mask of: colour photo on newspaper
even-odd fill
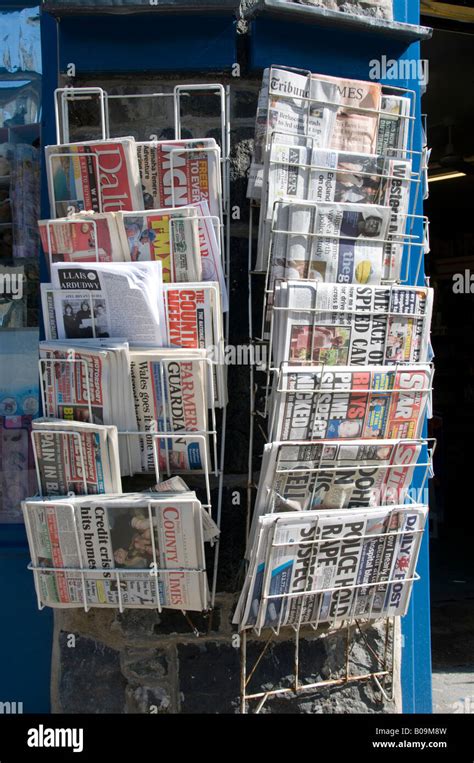
[[[100,501],[89,497],[51,500],[32,499],[24,502],[23,509],[33,564],[38,597],[44,604],[54,607],[139,607],[202,611],[208,607],[209,595],[204,558],[203,509],[195,494],[187,491],[178,495],[134,494],[123,496],[105,496]]]

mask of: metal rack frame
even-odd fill
[[[270,277],[273,238],[278,233],[298,235],[298,232],[284,230],[276,225],[276,206],[281,203],[291,203],[286,199],[275,199],[269,224],[270,232],[267,266],[264,270],[254,269],[254,231],[255,209],[260,210],[258,230],[261,236],[265,215],[262,204],[266,203],[266,186],[268,182],[264,172],[261,202],[251,201],[250,207],[248,248],[249,320],[250,342],[269,348],[268,361],[258,367],[251,366],[249,384],[250,408],[250,439],[247,490],[247,537],[250,531],[252,508],[256,487],[253,470],[253,446],[256,428],[260,430],[267,441],[273,436],[263,430],[263,422],[268,416],[268,399],[273,387],[272,376],[276,375],[276,386],[281,388],[282,369],[289,361],[276,365],[272,360],[274,310],[281,308],[267,305],[271,298]],[[346,631],[346,664],[343,674],[326,680],[307,683],[299,677],[300,655],[300,641],[304,636],[300,629],[301,623],[294,628],[295,664],[293,686],[252,692],[250,683],[263,657],[277,637],[277,633],[271,632],[252,668],[248,667],[248,629],[241,630],[241,712],[248,712],[251,702],[257,701],[256,713],[261,712],[268,698],[286,695],[296,696],[308,691],[373,679],[383,697],[391,699],[384,686],[391,673],[393,686],[394,647],[393,637],[389,651],[389,631],[395,629],[395,621],[385,620],[386,636],[382,655],[377,655],[367,642],[367,647],[376,661],[376,669],[363,674],[351,675],[349,664],[352,637],[356,631],[364,635],[360,620],[353,618],[344,624]],[[426,217],[417,213],[420,189],[426,173],[426,156],[423,151],[414,150],[417,93],[407,88],[387,88],[383,85],[383,92],[406,96],[410,98],[409,139],[407,151],[396,150],[389,152],[395,158],[405,158],[413,162],[408,185],[408,210],[404,217],[403,232],[387,241],[380,241],[381,245],[390,244],[403,250],[400,260],[400,272],[398,280],[411,285],[418,282],[422,269],[423,257],[429,250],[429,223]],[[423,503],[427,480],[432,474],[432,459],[436,442],[426,439],[414,441],[422,444],[422,453],[427,457],[414,467],[422,470],[421,488],[416,493]],[[263,290],[264,294],[261,337],[255,336],[252,298],[254,277],[264,276]],[[392,309],[391,293],[398,281],[388,279],[380,285],[386,285],[389,292],[387,310],[384,314],[388,323],[391,316],[415,321],[427,319],[425,314],[395,313]],[[265,135],[263,149],[268,161],[274,133],[267,128]],[[334,321],[343,311],[318,310],[313,308],[307,314],[313,313],[313,325],[317,313],[330,314]],[[271,309],[270,338],[265,338],[265,318]],[[318,203],[295,198],[295,205],[318,207]],[[299,99],[306,106],[306,116],[315,99]],[[420,392],[429,401],[431,393],[431,383]],[[257,400],[262,392],[264,396],[264,410],[257,409]],[[391,173],[384,171],[379,175],[382,182],[390,178]],[[311,75],[309,71],[284,67],[276,67]],[[338,238],[316,233],[308,238]],[[265,374],[264,380],[257,384],[257,372]],[[388,366],[395,371],[409,362]],[[416,571],[407,584],[411,585],[419,577]],[[303,310],[282,307],[281,309],[297,313]],[[268,102],[266,125],[270,124],[269,116],[270,102]],[[310,371],[302,362],[301,373]],[[320,444],[322,439],[311,440],[312,445]],[[377,110],[368,109],[367,113],[380,114]],[[327,390],[316,390],[314,394],[324,394]],[[332,392],[344,394],[344,390],[328,390]],[[409,489],[405,500],[412,500]],[[389,162],[392,156],[380,157]],[[316,168],[304,164],[308,171]],[[413,257],[413,250],[418,250],[418,256]],[[329,202],[328,206],[336,206],[336,202]],[[314,366],[316,362],[310,360],[306,362]],[[343,207],[345,203],[337,203],[338,208]],[[417,274],[413,281],[413,268]],[[381,395],[388,391],[377,390]],[[371,310],[369,314],[381,315]],[[385,346],[389,335],[386,331]],[[304,283],[311,279],[299,279]],[[288,441],[290,446],[298,443]]]
[[[160,576],[166,577],[175,573],[196,574],[199,580],[203,600],[208,599],[205,586],[206,567],[190,568],[164,568],[159,565],[154,531],[152,506],[163,501],[157,493],[156,498],[148,500],[143,496],[146,503],[150,528],[150,537],[152,549],[152,561],[149,567],[141,568],[130,568],[102,567],[90,568],[85,565],[81,549],[79,538],[77,510],[78,506],[72,502],[68,502],[61,498],[61,506],[70,509],[73,523],[77,555],[80,561],[80,567],[68,567],[46,566],[30,563],[27,568],[33,572],[37,597],[38,609],[42,610],[45,606],[58,607],[65,606],[60,603],[56,605],[43,601],[40,592],[39,575],[44,574],[65,575],[70,574],[81,577],[83,604],[78,603],[66,604],[70,608],[83,608],[86,613],[92,608],[114,608],[113,604],[102,604],[88,601],[86,581],[88,576],[93,576],[107,573],[107,576],[115,578],[117,586],[118,609],[121,614],[127,606],[123,602],[121,592],[121,576],[138,575],[143,578],[147,577],[154,580],[155,592],[155,604],[130,605],[130,608],[156,609],[161,614],[163,607],[160,594]],[[35,550],[34,539],[29,514],[25,508],[24,514],[27,533],[31,550]],[[44,505],[56,505],[53,498],[45,498]],[[98,496],[91,501],[91,508],[101,503]],[[186,610],[181,610],[186,617]],[[197,499],[192,503],[199,504]]]
[[[211,83],[207,84],[180,84],[175,86],[172,93],[140,93],[120,95],[110,95],[102,88],[56,88],[54,92],[54,106],[56,122],[56,136],[58,144],[69,143],[69,103],[75,100],[90,100],[95,97],[99,99],[101,139],[108,139],[110,135],[109,103],[114,99],[143,98],[173,98],[175,140],[181,139],[182,99],[198,92],[212,94],[218,98],[219,108],[217,116],[220,122],[221,142],[220,150],[210,149],[218,161],[220,188],[220,215],[199,216],[211,221],[218,231],[225,284],[229,294],[230,270],[230,98],[230,87]],[[218,454],[215,408],[215,396],[212,397],[211,413],[212,427],[204,432],[171,432],[161,431],[153,434],[156,469],[159,478],[158,459],[159,440],[170,441],[177,437],[194,439],[201,438],[206,455],[204,475],[207,502],[204,506],[211,512],[210,466],[208,437],[212,439],[213,465],[213,474],[218,478],[216,523],[219,528],[221,523],[227,414],[225,388],[226,368],[222,365],[222,373],[217,373],[216,380],[218,385],[217,394],[222,405],[220,452]],[[219,555],[219,537],[214,544],[214,565],[212,585],[212,608],[215,600]],[[229,313],[227,309],[224,320],[224,338],[219,349],[223,350],[228,340],[229,324]],[[119,436],[126,437],[128,451],[131,437],[151,435],[147,432],[119,432]],[[210,389],[214,390],[214,375],[219,364],[209,359]],[[215,335],[219,315],[215,309],[213,321]],[[171,164],[175,155],[181,150],[171,149]],[[49,252],[51,252],[51,233],[48,227]],[[96,259],[98,259],[97,238],[96,234]],[[216,307],[221,304],[219,299],[215,299]],[[92,333],[95,337],[95,325]],[[38,456],[35,451],[35,463]],[[206,282],[202,282],[205,289]]]

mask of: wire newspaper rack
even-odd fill
[[[351,247],[357,245],[358,236],[306,225],[292,229],[280,211],[285,204],[288,210],[307,209],[316,218],[318,206],[332,209],[338,215],[346,209],[357,210],[356,202],[347,200],[317,202],[289,196],[269,198],[270,170],[305,173],[309,181],[312,171],[323,173],[329,169],[324,164],[299,162],[296,152],[290,161],[282,162],[272,156],[272,147],[280,132],[282,145],[299,145],[295,137],[314,142],[309,125],[309,115],[314,106],[322,105],[336,108],[339,103],[315,101],[306,94],[287,94],[278,92],[276,97],[296,105],[300,120],[297,136],[285,135],[285,128],[279,129],[271,115],[272,108],[279,109],[268,96],[265,114],[259,115],[264,122],[262,199],[250,201],[248,252],[249,336],[260,359],[250,367],[249,389],[250,405],[250,435],[247,490],[247,536],[256,532],[255,521],[251,524],[252,508],[256,500],[265,500],[265,514],[277,511],[274,490],[263,496],[254,479],[254,442],[257,432],[275,448],[345,444],[348,440],[325,440],[314,432],[315,416],[303,439],[276,438],[274,409],[269,420],[271,396],[276,395],[283,406],[287,397],[299,396],[314,412],[322,395],[346,395],[336,384],[316,385],[311,389],[289,389],[287,370],[307,376],[323,372],[328,366],[310,353],[306,360],[274,357],[274,323],[280,315],[303,314],[313,336],[319,316],[332,316],[332,322],[353,318],[356,311],[273,306],[274,285],[291,277],[286,272],[275,278],[272,269],[274,255],[286,250],[291,236],[306,249],[304,277],[297,278],[302,285],[316,279],[308,277],[314,262],[314,252],[319,242],[336,247],[344,238]],[[267,629],[261,612],[279,600],[269,592],[271,572],[267,566],[259,605],[260,627],[256,630],[241,629],[241,712],[246,713],[252,706],[258,714],[270,698],[293,697],[312,691],[364,681],[374,681],[383,699],[393,698],[397,618],[382,616],[384,635],[377,645],[371,644],[364,624],[371,621],[352,614],[339,622],[296,623]],[[391,168],[396,160],[410,161],[409,171],[404,180],[408,199],[406,211],[394,213],[391,203],[371,197],[364,202],[383,215],[390,206],[389,236],[359,237],[361,245],[380,246],[385,270],[379,284],[387,288],[387,310],[367,312],[369,318],[383,317],[388,326],[392,320],[410,321],[428,331],[427,316],[417,308],[415,313],[395,312],[392,300],[395,286],[423,283],[423,258],[429,251],[429,220],[416,212],[421,188],[424,195],[427,173],[427,152],[414,150],[417,96],[413,90],[383,87],[382,94],[408,98],[402,114],[397,114],[401,131],[406,134],[401,148],[387,149],[383,155],[370,154],[371,166],[352,166],[351,171],[360,185],[373,174],[380,190],[387,183],[400,182],[400,175]],[[415,502],[427,504],[427,481],[432,475],[432,462],[436,441],[421,437],[422,420],[431,407],[432,367],[426,362],[430,369],[417,397],[423,410],[415,434],[395,435],[396,454],[405,446],[417,448],[419,453],[409,481],[411,486],[398,494],[407,507]],[[345,662],[338,665],[336,675],[312,680],[306,665],[306,678],[301,677],[302,664],[301,645],[306,638],[335,628],[345,632]],[[268,679],[261,680],[263,660],[288,637],[289,632],[294,648],[293,676],[268,690]],[[281,463],[276,456],[275,478],[285,480],[291,475],[316,482],[321,472],[321,464],[312,464],[310,469],[292,469]],[[356,637],[361,639],[373,664],[365,670],[351,668],[351,655]],[[386,331],[381,363],[397,377],[410,362],[396,355],[385,358],[389,331]],[[378,472],[392,475],[405,468],[402,457],[395,455],[391,464],[386,462]],[[254,316],[255,280],[263,297],[260,337],[255,331],[261,320]],[[385,113],[377,109],[354,109],[344,105],[346,113],[380,117]],[[400,586],[407,591],[405,612],[408,605],[412,584],[420,578],[413,567],[412,573]],[[325,464],[331,473],[348,473],[357,469],[356,465]],[[270,82],[276,68],[311,76],[308,70],[272,66],[269,72]],[[373,384],[362,391],[364,397],[386,393]],[[257,218],[260,247],[256,264],[254,254],[254,234]],[[406,393],[395,382],[387,397]],[[389,491],[379,496],[381,503],[394,503]],[[420,528],[413,534],[419,546],[424,528]],[[335,592],[329,587],[318,592],[329,597]],[[307,589],[303,595],[314,598],[315,591]],[[313,489],[309,495],[307,509],[312,507]],[[370,440],[376,446],[383,434]],[[358,395],[357,390],[348,389],[347,395]],[[357,596],[358,587],[354,585],[352,593]],[[384,578],[389,586],[394,580]],[[375,592],[378,581],[371,588]]]
[[[350,460],[342,447],[357,449],[361,441],[355,440],[336,441],[292,440],[271,443],[276,450],[275,463],[272,473],[276,483],[268,489],[265,485],[262,491],[258,490],[256,502],[264,515],[288,508],[284,487],[287,479],[295,479],[297,486],[299,509],[304,510],[332,508],[327,503],[323,493],[319,494],[319,488],[334,484],[332,480],[340,480],[343,488],[347,489],[353,479],[357,493],[373,506],[405,502],[406,498],[422,503],[427,503],[426,485],[428,480],[433,474],[433,458],[436,447],[436,440],[432,438],[405,439],[399,438],[390,441],[390,462],[384,463],[382,458],[377,464],[378,448],[388,450],[387,440],[383,446],[378,446],[377,440],[371,441],[374,454],[372,459],[367,454],[367,461]],[[319,448],[319,455],[314,459],[307,459],[313,466],[304,466],[304,459],[295,458],[296,466],[289,466],[284,450],[309,449],[311,455]],[[413,489],[404,485],[408,475],[411,483],[418,477],[419,486]],[[326,453],[332,450],[331,459]]]
[[[146,567],[86,566],[79,536],[79,528],[81,506],[67,500],[73,497],[60,498],[60,507],[69,511],[73,532],[73,543],[80,565],[72,567],[67,565],[49,566],[39,562],[29,509],[54,507],[58,505],[52,497],[26,504],[24,508],[25,524],[30,547],[36,560],[28,565],[28,569],[33,573],[38,606],[41,611],[47,606],[58,607],[83,608],[86,613],[92,608],[117,607],[122,614],[126,608],[154,608],[160,613],[167,607],[164,598],[166,587],[172,591],[177,580],[184,578],[199,590],[199,600],[211,606],[207,581],[203,537],[200,544],[203,566],[191,567],[163,567],[159,558],[154,529],[153,505],[161,505],[164,499],[157,494],[152,500],[144,499],[149,526],[149,547],[152,562]],[[78,597],[76,601],[66,603],[48,600],[41,582],[41,577],[53,575],[59,590],[68,590]],[[96,494],[90,504],[91,508],[105,505]],[[199,635],[187,611],[182,609],[183,614],[194,631]],[[89,594],[88,580],[92,591],[96,589],[96,597]],[[200,502],[194,499],[193,506],[198,507]],[[135,597],[140,603],[129,603]],[[51,589],[46,581],[46,591]]]
[[[208,149],[217,165],[218,196],[220,201],[218,214],[198,215],[199,224],[209,224],[215,228],[219,244],[225,283],[229,294],[230,268],[230,117],[230,88],[219,84],[204,84],[179,84],[169,93],[138,93],[119,95],[110,95],[102,88],[95,87],[77,88],[72,87],[58,88],[54,96],[57,140],[58,144],[70,143],[70,104],[79,101],[98,101],[100,139],[106,140],[111,136],[110,119],[110,105],[113,100],[144,98],[172,100],[174,117],[174,139],[182,140],[182,105],[184,100],[199,95],[213,95],[217,97],[220,129],[220,149]],[[179,439],[199,443],[203,456],[203,469],[199,472],[203,477],[206,496],[205,509],[211,514],[211,497],[210,476],[217,477],[217,505],[214,519],[219,528],[221,523],[227,414],[226,405],[226,380],[225,367],[208,357],[209,386],[211,393],[209,402],[211,426],[205,430],[188,432],[169,431],[157,422],[151,422],[150,431],[123,431],[118,433],[121,441],[125,439],[129,465],[130,459],[131,440],[138,438],[152,438],[157,481],[160,479],[159,455],[164,453],[166,474],[170,475],[172,471],[169,455],[173,441]],[[214,542],[214,559],[211,601],[211,615],[215,600],[219,555],[219,536]],[[218,357],[224,357],[223,349],[228,340],[229,324],[229,310],[225,312],[223,340],[216,341]],[[170,239],[171,257],[174,257],[173,244],[173,225],[190,218],[181,217],[170,223]],[[49,259],[51,264],[51,228],[57,221],[51,220],[47,228]],[[216,403],[222,407],[220,423],[220,442],[218,447],[218,427],[216,421]],[[101,261],[97,243],[97,226],[93,223],[95,235],[94,260]],[[170,153],[171,168],[182,149],[172,149]],[[215,309],[213,316],[213,326],[216,331],[219,318]],[[92,335],[96,336],[95,320],[92,320]],[[172,204],[176,202],[174,187],[172,193]],[[33,439],[35,460],[37,466],[37,455]],[[95,314],[91,303],[91,317]],[[221,305],[219,298],[214,305]],[[158,140],[156,134],[150,139]],[[200,147],[199,151],[207,150]]]

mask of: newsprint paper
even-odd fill
[[[404,615],[407,609],[423,530],[427,515],[427,506],[415,504],[368,509],[296,512],[271,514],[260,518],[251,551],[249,570],[233,620],[242,628],[273,628],[278,631],[281,626],[307,624],[339,623],[355,617],[366,619]]]
[[[22,506],[27,529],[38,597],[41,602],[51,607],[139,607],[202,611],[209,606],[209,594],[205,567],[203,521],[205,511],[193,492],[185,492],[178,495],[162,493],[105,496],[100,499],[88,497],[50,500],[28,499]]]

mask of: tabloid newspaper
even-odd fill
[[[248,197],[260,200],[264,181],[264,167],[268,159],[269,144],[273,132],[285,133],[289,136],[308,136],[313,139],[315,148],[329,148],[357,152],[373,153],[376,149],[378,126],[378,114],[381,104],[381,87],[378,83],[337,78],[273,66],[264,72],[257,110],[254,152],[249,174]]]
[[[404,503],[416,466],[428,468],[420,457],[423,451],[423,442],[419,440],[348,440],[342,441],[273,442],[265,445],[247,553],[251,548],[260,517],[269,513],[287,511],[303,511],[319,509],[352,509]]]
[[[49,146],[45,148],[51,218],[64,217],[71,212],[91,211],[105,213],[141,209],[145,206],[141,188],[135,141],[133,136],[115,139]]]
[[[406,154],[406,151],[409,144],[410,128],[411,104],[410,98],[404,96],[386,95],[382,95],[381,104],[381,111],[377,139],[377,154],[390,154],[402,157]]]
[[[72,266],[66,263],[56,263],[52,265],[51,284],[41,284],[44,325],[47,339],[125,338],[131,341],[159,345],[166,345],[166,329],[161,274],[161,262],[137,262],[133,263],[95,263],[91,265],[76,263]]]
[[[124,236],[123,246],[127,253],[127,259],[134,261],[158,261],[162,263],[163,282],[200,281],[202,274],[198,223],[196,209],[187,207],[175,208],[161,209],[130,213],[120,213],[119,218],[121,230]]]
[[[313,138],[295,138],[275,132],[272,137],[265,173],[259,229],[257,269],[265,269],[268,259],[273,215],[277,200],[302,200],[327,203],[375,204],[391,208],[388,233],[392,237],[385,245],[385,264],[394,280],[399,277],[401,254],[401,239],[405,233],[409,203],[411,180],[411,161],[390,156],[328,150],[315,147]]]
[[[211,282],[206,283],[172,284],[164,284],[167,314],[168,342],[170,346],[192,349],[204,349],[210,351],[212,359],[216,361],[213,365],[213,381],[215,406],[222,407],[227,403],[226,382],[226,376],[222,349],[224,337],[220,301],[219,284]],[[212,400],[212,389],[209,394]]]
[[[53,220],[42,220],[38,222],[42,246],[49,267],[54,262],[116,262],[125,261],[121,238],[118,227],[117,218],[114,213],[95,213],[81,212],[66,217]]]
[[[430,414],[433,370],[429,364],[408,364],[400,366],[359,366],[321,367],[284,366],[275,383],[271,400],[270,439],[275,441],[298,440],[373,438],[402,439],[419,437],[422,432],[426,414]]]
[[[222,217],[222,196],[220,166],[220,148],[213,138],[206,138],[199,140],[184,140],[149,142],[138,142],[136,147],[144,198],[144,209],[159,209],[167,207],[179,207],[204,201],[208,203],[211,215]]]
[[[242,628],[279,628],[286,625],[337,623],[356,617],[367,619],[403,615],[407,609],[423,530],[427,515],[427,506],[414,504],[378,508],[276,513],[260,517],[250,556],[249,570],[233,620]]]
[[[136,429],[136,421],[132,388],[130,359],[128,343],[102,339],[67,342],[40,342],[41,376],[45,416],[75,421],[83,421],[99,424],[115,424],[122,433]],[[119,437],[119,450],[122,476],[141,471],[141,459],[137,437],[130,437],[127,443],[123,437]]]
[[[206,350],[178,350],[174,349],[152,350],[134,348],[130,354],[132,384],[137,430],[141,432],[152,431],[151,436],[140,436],[141,471],[146,472],[156,472],[154,441],[157,442],[158,468],[160,472],[202,472],[209,469],[208,458],[208,368]],[[155,434],[160,432],[183,433],[183,437],[157,439]],[[199,432],[201,436],[197,439],[192,437],[191,432]]]
[[[64,496],[69,493],[82,494],[95,494],[115,492],[121,492],[121,485],[117,427],[110,425],[100,425],[63,420],[42,418],[34,420],[32,426],[32,437],[36,452],[36,463],[39,486],[42,496]]]
[[[100,500],[89,497],[53,500],[28,500],[22,504],[35,574],[35,583],[39,600],[51,607],[76,607],[86,605],[94,607],[121,607],[163,608],[197,611],[206,610],[209,605],[209,592],[205,568],[203,522],[213,523],[209,516],[204,520],[205,511],[193,492],[178,494],[134,494],[118,496],[105,496]]]
[[[430,332],[433,297],[433,290],[427,287],[330,284],[306,281],[289,281],[276,284],[274,294],[272,349],[274,366],[279,367],[282,362],[338,365],[375,365],[425,362],[430,359]]]

